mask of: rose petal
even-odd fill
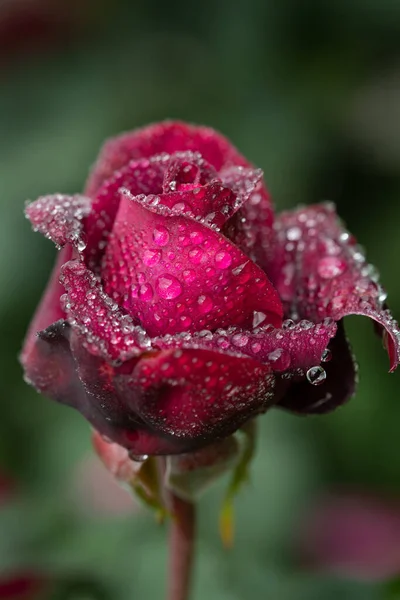
[[[165,121],[126,133],[107,141],[102,149],[87,183],[86,190],[86,195],[93,196],[105,180],[131,160],[146,157],[150,157],[164,152],[170,154],[180,151],[196,151],[218,171],[224,165],[233,165],[249,166],[247,161],[225,137],[210,128],[191,125],[177,121]]]
[[[87,240],[87,245],[85,257],[89,267],[95,272],[99,270],[100,260],[102,256],[118,210],[121,197],[119,190],[123,188],[129,189],[132,194],[155,194],[162,193],[164,176],[170,161],[169,155],[164,154],[149,158],[131,161],[118,171],[114,172],[102,185],[97,191],[92,202],[92,209],[85,223],[85,229]]]
[[[253,331],[232,327],[227,330],[220,329],[213,333],[207,330],[192,334],[186,333],[175,335],[169,335],[151,340],[153,346],[161,349],[176,348],[197,348],[213,350],[233,356],[246,356],[269,365],[274,372],[293,372],[299,369],[306,370],[313,366],[320,364],[322,355],[330,340],[336,334],[336,325],[331,319],[324,324],[313,324],[308,321],[303,321],[296,325],[289,320],[283,323],[283,329],[276,329],[272,326],[260,327]]]
[[[187,152],[177,152],[171,155],[168,166],[165,173],[163,184],[163,192],[166,193],[177,191],[190,191],[210,183],[218,178],[217,171],[203,158],[199,152],[185,151]]]
[[[43,296],[33,318],[25,339],[21,356],[22,363],[24,363],[36,340],[37,333],[57,321],[65,318],[65,314],[61,307],[60,298],[64,291],[63,286],[59,283],[60,271],[62,265],[69,261],[72,256],[72,247],[67,244],[59,253],[52,273]]]
[[[80,261],[70,261],[62,267],[60,280],[67,292],[64,302],[69,321],[79,333],[83,344],[90,353],[112,360],[127,360],[139,354],[150,347],[150,340],[139,326],[135,325],[131,317],[123,313],[118,307],[104,292],[101,285],[94,275]]]
[[[348,314],[355,314],[367,316],[378,322],[387,332],[386,340],[392,372],[400,362],[400,329],[383,303],[386,297],[379,283],[375,269],[366,263],[362,251],[350,234],[342,228],[337,218],[334,208],[331,204],[323,204],[300,209],[280,215],[275,224],[275,252],[272,260],[265,259],[265,266],[285,305],[287,313],[317,321],[329,316],[338,321]]]
[[[115,372],[114,367],[102,359],[87,352],[67,322],[59,321],[40,333],[34,346],[24,360],[25,378],[39,392],[59,402],[79,410],[88,421],[103,435],[137,454],[170,454],[183,451],[180,445],[149,429],[126,403],[116,395],[113,383]]]
[[[79,251],[83,251],[86,246],[86,242],[82,236],[82,220],[89,214],[91,206],[91,200],[85,196],[77,195],[70,196],[59,194],[44,196],[27,205],[25,212],[26,216],[32,224],[34,230],[38,231],[54,242],[57,246],[61,247],[68,243],[70,243],[77,247]]]
[[[339,323],[337,334],[329,344],[327,358],[330,359],[322,364],[326,374],[326,380],[321,385],[312,385],[306,380],[290,383],[284,393],[283,398],[277,406],[298,414],[323,414],[334,410],[350,399],[355,393],[357,382],[357,367],[348,341],[345,335],[343,324]]]
[[[196,152],[179,152],[172,155],[163,154],[146,159],[132,161],[104,182],[94,198],[91,211],[85,222],[85,228],[87,243],[85,254],[89,267],[94,271],[98,270],[98,266],[117,213],[121,197],[120,190],[125,188],[133,196],[143,194],[153,196],[147,200],[170,208],[181,214],[185,213],[193,217],[199,217],[206,223],[220,228],[249,198],[259,183],[262,174],[261,170],[239,167],[227,167],[222,174],[222,180],[218,179],[217,172]]]
[[[255,262],[264,268],[266,259],[271,256],[273,245],[272,225],[274,220],[274,215],[273,208],[269,194],[265,187],[262,178],[257,184],[241,207],[226,223],[223,229],[224,234],[248,256]]]
[[[279,298],[263,272],[220,234],[198,222],[145,203],[142,197],[130,198],[124,195],[107,248],[102,275],[106,292],[132,315],[137,316],[149,335],[199,330],[208,327],[213,329],[230,325],[245,324],[252,320],[254,311],[262,311],[267,317],[267,321],[280,325],[282,312]]]
[[[22,359],[25,375],[25,380],[39,392],[61,403],[73,406],[79,397],[84,396],[81,384],[76,374],[76,366],[71,353],[69,340],[70,334],[70,327],[66,321],[61,320],[54,323],[44,330],[39,332],[35,339],[35,343],[30,345],[29,351],[24,354]]]
[[[212,351],[191,349],[164,351],[153,356],[144,357],[137,363],[131,375],[116,376],[115,384],[121,396],[127,399],[127,402],[150,427],[185,444],[185,452],[205,444],[211,440],[231,434],[249,418],[269,407],[273,400],[274,378],[269,367],[261,364],[249,358],[229,356]]]

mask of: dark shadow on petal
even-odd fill
[[[312,385],[305,379],[298,382],[290,383],[282,381],[280,387],[283,398],[277,406],[298,414],[322,414],[330,412],[343,404],[354,395],[357,382],[357,366],[354,360],[351,348],[345,334],[343,323],[341,320],[338,324],[338,331],[328,347],[332,354],[331,361],[322,363],[327,375],[326,380],[320,386]]]

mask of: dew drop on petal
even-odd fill
[[[320,277],[324,279],[331,279],[340,275],[346,270],[346,262],[337,257],[333,256],[327,256],[320,259],[317,266],[317,270]]]
[[[232,341],[234,345],[239,347],[243,347],[247,344],[249,339],[247,335],[240,333],[233,335],[232,340]]]
[[[143,262],[145,265],[150,267],[156,265],[160,260],[161,256],[161,252],[157,250],[146,250],[143,255]]]
[[[332,353],[330,349],[326,348],[323,353],[321,359],[322,362],[329,362],[332,358]]]
[[[199,309],[202,314],[206,314],[210,312],[213,308],[213,303],[210,297],[206,296],[207,295],[202,295],[200,296],[199,296],[197,301],[199,306]]]
[[[170,237],[167,229],[163,226],[156,226],[153,232],[153,239],[156,244],[160,246],[164,246],[168,244],[169,240]]]
[[[215,254],[215,263],[217,267],[221,269],[225,269],[229,267],[230,266],[232,262],[232,258],[230,254],[225,251],[221,251]]]
[[[179,281],[173,276],[169,274],[166,274],[161,276],[157,279],[156,286],[157,291],[160,297],[166,299],[172,299],[176,298],[181,295],[182,291],[182,287]]]
[[[306,374],[307,380],[313,385],[321,385],[326,379],[326,373],[324,369],[320,366],[314,366],[309,369]]]

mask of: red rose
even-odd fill
[[[25,210],[34,227],[62,248],[52,278],[29,331],[21,358],[28,381],[48,396],[78,409],[100,433],[137,454],[174,454],[194,450],[232,433],[250,418],[276,404],[299,413],[326,413],[352,396],[355,386],[355,365],[340,320],[349,313],[368,315],[383,328],[393,370],[399,362],[399,328],[385,307],[385,294],[353,237],[342,228],[330,203],[286,212],[275,219],[262,176],[226,139],[211,129],[167,121],[135,131],[106,142],[82,196],[53,195],[37,199]]]

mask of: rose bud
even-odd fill
[[[341,321],[348,314],[370,316],[383,332],[392,371],[399,362],[399,329],[386,307],[384,291],[353,237],[343,228],[331,204],[314,205],[275,216],[260,170],[253,167],[224,137],[211,129],[166,121],[109,140],[102,149],[82,195],[53,195],[42,197],[27,206],[26,213],[34,228],[52,240],[61,250],[46,291],[28,332],[21,358],[27,380],[40,392],[80,411],[98,432],[130,451],[130,456],[179,454],[192,452],[231,435],[250,419],[276,405],[300,414],[327,413],[345,402],[355,391],[356,367]]]

